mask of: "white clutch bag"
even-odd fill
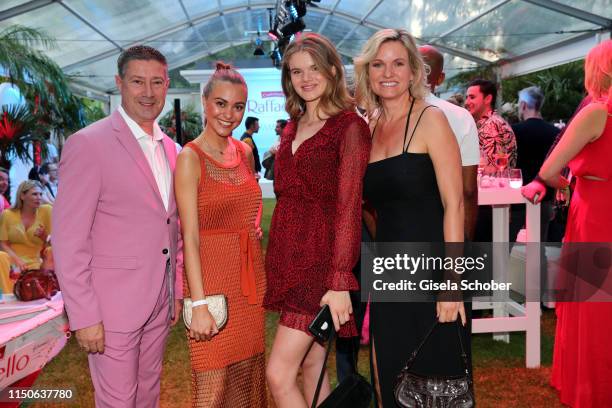
[[[208,309],[216,323],[218,329],[221,330],[227,322],[228,314],[226,297],[222,294],[207,296],[205,298],[208,303]],[[191,324],[192,316],[192,298],[183,298],[183,319],[186,327],[189,329]]]

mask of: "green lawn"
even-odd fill
[[[275,199],[268,198],[263,200],[263,209],[262,216],[261,225],[264,235],[262,242],[262,246],[265,250],[267,247],[269,235],[269,229],[271,221],[273,211],[276,203]]]
[[[544,311],[542,318],[542,367],[538,369],[524,369],[525,343],[525,334],[510,334],[510,344],[493,341],[491,334],[478,334],[473,336],[473,353],[475,388],[479,407],[561,407],[553,390],[548,384],[550,370],[554,329],[554,311]],[[35,385],[40,388],[73,388],[76,392],[76,397],[72,404],[58,404],[40,403],[28,405],[34,407],[93,407],[93,391],[87,367],[86,355],[78,349],[75,339],[71,338],[66,347],[56,358],[47,365]],[[190,368],[184,329],[181,321],[170,333],[163,369],[161,407],[190,407]],[[264,231],[264,249],[267,244],[268,233],[271,216],[275,203],[274,199],[264,199],[264,209],[261,227]],[[273,312],[266,315],[266,345],[269,352],[276,326],[277,316]],[[369,376],[369,355],[367,347],[362,347],[359,356],[359,369],[362,374]],[[335,356],[332,354],[328,367],[332,378],[335,384]]]

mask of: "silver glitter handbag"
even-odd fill
[[[420,350],[438,324],[437,320],[426,336],[409,358],[405,366],[398,376],[394,390],[394,395],[398,406],[405,408],[473,408],[475,403],[473,394],[472,379],[469,369],[467,358],[460,331],[461,327],[457,321],[457,329],[461,350],[461,356],[465,369],[464,374],[459,376],[422,376],[409,372]]]
[[[208,303],[208,309],[216,323],[218,329],[221,330],[227,322],[228,316],[227,301],[225,295],[221,294],[216,295],[204,296]],[[191,324],[192,314],[192,298],[183,298],[183,318],[186,328],[189,329]]]

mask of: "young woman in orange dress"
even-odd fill
[[[202,97],[206,122],[203,132],[183,149],[178,158],[175,174],[175,190],[182,227],[186,279],[185,296],[191,297],[194,303],[191,326],[188,335],[192,374],[192,401],[194,407],[219,407],[240,408],[267,407],[264,373],[264,313],[262,302],[265,289],[265,278],[260,241],[259,220],[262,202],[261,191],[253,172],[253,154],[248,146],[232,137],[232,131],[242,122],[247,98],[247,86],[242,76],[228,65],[218,62],[216,70],[205,86]],[[205,296],[225,294],[228,305],[228,318],[226,326],[218,329],[205,301]]]

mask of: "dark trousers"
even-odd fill
[[[344,338],[336,337],[336,361],[337,377],[338,383],[353,373],[357,373],[358,354],[360,346],[360,335],[367,306],[367,302],[361,302],[361,291],[355,291],[350,294],[356,326],[357,326],[358,336]],[[362,242],[371,242],[371,238],[366,228],[362,224]],[[361,262],[359,260],[352,271],[360,283]]]
[[[336,338],[336,361],[337,377],[338,383],[342,382],[344,379],[353,373],[357,373],[358,354],[360,346],[360,335],[354,337]],[[358,332],[360,334],[364,319],[367,303],[361,301],[360,292],[350,292],[353,308],[353,312]]]
[[[480,205],[478,208],[477,220],[476,221],[474,237],[474,242],[492,242],[492,207],[489,205]]]

